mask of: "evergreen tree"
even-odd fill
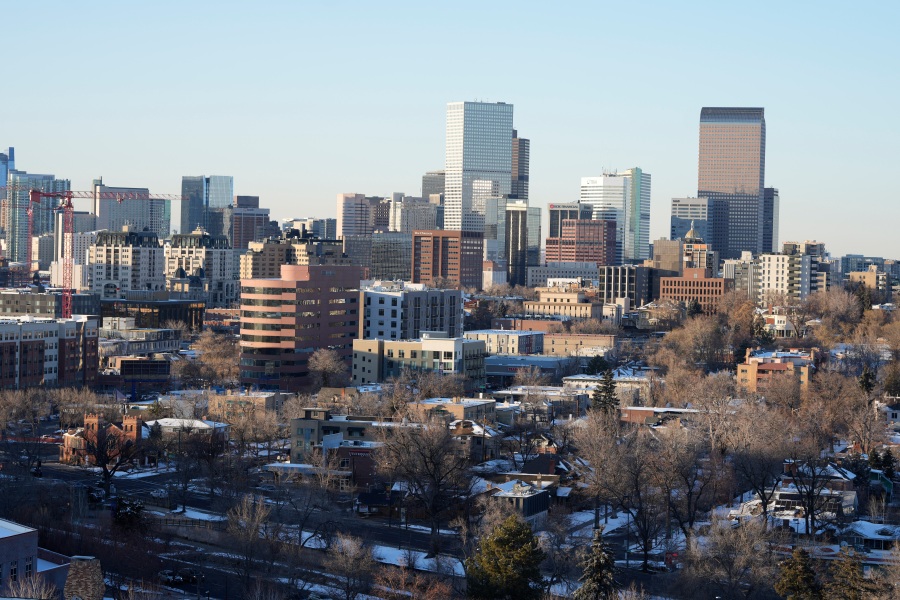
[[[857,381],[861,390],[869,397],[875,386],[876,382],[875,374],[870,370],[868,366],[865,366]]]
[[[840,558],[832,563],[829,570],[830,580],[825,586],[824,595],[825,600],[866,600],[872,597],[877,590],[873,581],[865,577],[862,564],[855,552],[847,548],[842,548]]]
[[[593,375],[604,372],[610,368],[603,356],[595,355],[588,363],[586,369],[586,374]]]
[[[616,391],[616,384],[611,370],[606,370],[601,381],[599,386],[595,389],[592,395],[592,409],[604,412],[604,413],[611,414],[618,409],[619,403],[618,397]]]
[[[868,456],[869,462],[869,467],[872,469],[881,470],[883,467],[883,462],[881,454],[877,450],[873,450]]]
[[[881,466],[883,473],[888,480],[893,480],[894,476],[895,476],[896,460],[890,448],[887,448],[881,455]]]
[[[608,600],[617,598],[616,583],[614,579],[615,571],[614,557],[608,544],[603,540],[602,535],[603,527],[595,529],[590,553],[586,556],[582,563],[583,573],[580,579],[582,586],[573,595],[573,600]]]
[[[542,596],[542,580],[540,565],[544,558],[544,553],[530,527],[515,514],[508,518],[482,541],[476,554],[466,560],[467,586],[467,597],[482,600],[539,600]]]
[[[689,318],[699,316],[703,314],[703,310],[698,300],[696,299],[691,299],[687,306],[687,315]]]
[[[791,557],[781,562],[779,577],[774,587],[776,592],[788,600],[821,600],[822,596],[821,588],[816,577],[809,554],[802,548],[797,547]]]

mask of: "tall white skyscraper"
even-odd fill
[[[473,185],[475,181],[480,181],[477,187],[483,191],[492,188],[488,181],[496,183],[496,189],[491,190],[491,195],[509,196],[512,180],[513,105],[505,103],[455,102],[447,105],[446,133],[444,223],[445,229],[484,232],[484,214],[473,211]]]
[[[606,173],[601,176],[581,178],[580,202],[593,206],[592,219],[614,220],[616,224],[616,263],[637,262],[649,258],[649,231],[651,176],[638,168],[633,168],[620,173]]]

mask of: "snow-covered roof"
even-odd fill
[[[863,538],[870,539],[895,540],[900,540],[900,526],[892,525],[878,524],[866,521],[856,521],[851,523],[840,532],[844,535],[856,535]]]
[[[193,419],[167,418],[144,422],[148,427],[152,427],[157,424],[164,429],[176,428],[193,430],[214,429],[224,429],[229,427],[229,424],[205,420]]]

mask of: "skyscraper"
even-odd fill
[[[569,203],[552,203],[548,205],[549,215],[549,228],[548,237],[555,238],[560,237],[561,233],[561,221],[571,219],[580,220],[588,220],[592,218],[592,205],[579,202],[571,202]]]
[[[373,209],[372,202],[363,194],[351,193],[337,194],[337,238],[352,235],[370,235],[373,230]]]
[[[171,225],[171,205],[169,200],[150,197],[150,191],[146,188],[114,187],[104,185],[101,177],[93,182],[94,197],[93,202],[94,212],[97,217],[97,228],[114,232],[122,231],[123,226],[128,226],[130,231],[142,231],[146,229],[155,233],[159,239],[169,238]]]
[[[429,171],[424,174],[422,178],[422,199],[429,200],[431,195],[439,194],[442,195],[445,193],[445,173],[441,169],[440,171]]]
[[[527,280],[527,271],[528,261],[527,257],[528,245],[528,205],[523,201],[507,202],[505,216],[505,255],[508,262],[508,284],[525,286]]]
[[[513,105],[505,103],[455,102],[447,105],[446,134],[444,224],[445,229],[483,232],[484,216],[473,212],[473,182],[477,180],[497,182],[497,195],[509,197],[512,180]]]
[[[207,230],[209,226],[209,208],[224,208],[232,205],[234,195],[233,176],[202,176],[183,176],[182,181],[181,223],[180,228],[181,233],[190,233],[199,227]]]
[[[513,129],[511,174],[512,176],[511,182],[510,199],[515,199],[528,201],[529,196],[529,174],[530,152],[530,140],[518,137],[517,131]]]
[[[722,258],[739,258],[743,249],[758,253],[763,250],[765,149],[766,132],[763,108],[735,108],[705,107],[701,109],[699,144],[698,197],[706,197],[715,202],[717,217],[722,223],[721,229],[714,227],[711,242]]]
[[[2,224],[6,234],[7,251],[4,255],[12,261],[29,262],[31,258],[28,254],[28,211],[31,189],[47,192],[59,192],[71,189],[69,180],[57,179],[54,175],[42,174],[33,174],[9,168],[7,179],[7,208],[4,215],[5,219]],[[51,197],[41,198],[39,205],[33,208],[32,235],[37,236],[54,231],[54,208],[59,205],[59,199]]]
[[[778,188],[764,188],[763,211],[763,238],[762,243],[763,245],[762,252],[777,252],[779,247],[779,220],[780,200]]]
[[[620,173],[606,173],[598,177],[586,177],[581,180],[580,202],[593,206],[592,219],[612,220],[616,222],[616,264],[642,261],[649,258],[649,219],[651,180],[651,175],[638,168],[633,168]]]

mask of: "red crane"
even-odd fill
[[[36,205],[40,205],[42,198],[60,198],[60,205],[51,209],[62,211],[63,215],[63,279],[62,302],[62,318],[68,318],[72,316],[74,237],[74,206],[72,200],[76,198],[101,199],[114,199],[120,203],[125,201],[159,199],[176,200],[181,200],[181,195],[165,194],[152,194],[147,192],[133,191],[120,191],[116,192],[98,191],[71,191],[47,192],[32,189],[29,193],[29,201],[26,207],[28,218],[28,226],[26,246],[26,262],[30,263],[32,258],[33,211]],[[6,198],[6,188],[0,187],[0,198]],[[21,209],[22,205],[15,205]]]

